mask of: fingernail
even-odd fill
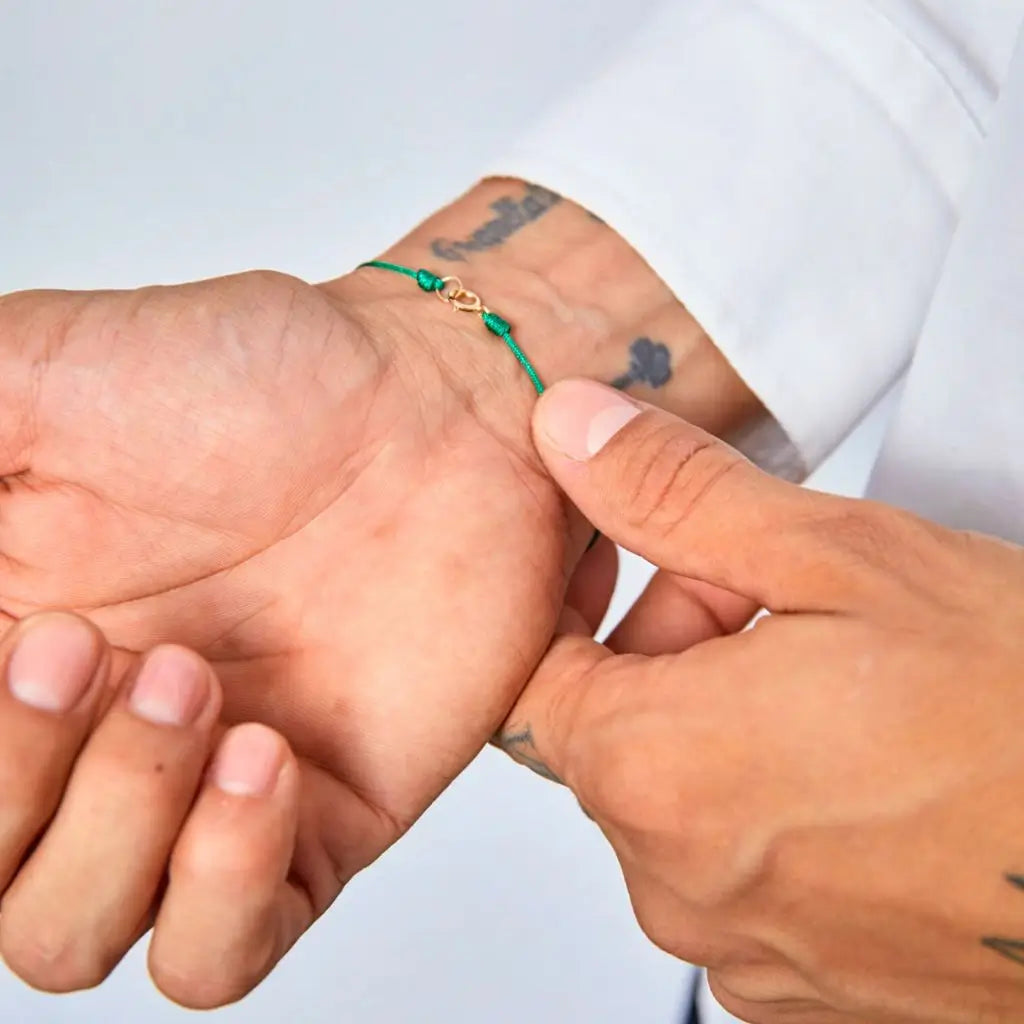
[[[273,731],[255,722],[234,728],[223,740],[216,756],[212,770],[213,781],[224,792],[235,795],[253,796],[264,795],[273,789],[282,764],[281,741]]]
[[[578,461],[585,461],[597,454],[616,434],[643,410],[619,392],[595,382],[573,380],[556,385],[538,406],[538,427],[551,444],[568,457]]]
[[[70,615],[46,615],[38,622],[30,624],[18,641],[9,661],[7,672],[10,691],[22,703],[41,710],[58,713],[65,712],[74,707],[87,691],[101,661],[102,646],[95,632],[84,622]]]
[[[129,705],[136,715],[155,724],[181,726],[189,724],[195,719],[206,702],[210,691],[208,670],[198,656],[182,648],[170,646],[157,648],[145,658],[130,694]]]

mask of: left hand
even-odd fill
[[[755,1023],[1010,1021],[1024,1018],[1024,832],[1019,810],[1024,771],[1024,550],[996,540],[943,529],[893,508],[807,492],[762,474],[730,449],[695,428],[587,382],[557,384],[541,401],[534,418],[535,440],[548,467],[580,508],[606,535],[663,568],[606,647],[577,632],[558,639],[502,730],[506,750],[566,781],[615,847],[640,924],[655,943],[681,958],[708,966],[713,990],[728,1011]],[[734,636],[761,605],[774,613]]]
[[[569,573],[590,534],[544,471],[528,433],[535,394],[517,361],[476,317],[453,309],[406,278],[365,268],[318,286],[266,271],[180,286],[121,292],[32,292],[0,297],[0,636],[33,611],[57,607],[79,612],[104,633],[122,665],[160,642],[185,645],[208,662],[223,687],[223,723],[259,722],[286,739],[298,766],[298,825],[288,883],[305,897],[262,921],[258,958],[228,972],[233,932],[204,926],[191,942],[165,946],[151,973],[167,996],[196,1008],[236,1000],[257,983],[352,878],[398,839],[494,734],[551,639]],[[740,426],[758,404],[686,312],[626,242],[573,203],[557,201],[538,223],[538,190],[522,183],[484,182],[384,254],[408,266],[447,266],[436,254],[438,239],[463,237],[518,190],[534,219],[500,250],[455,254],[464,281],[509,314],[545,381],[574,370],[609,374],[622,366],[631,338],[670,331],[679,381],[658,393],[712,428]],[[26,939],[0,906],[0,960],[35,987],[64,992],[98,984],[125,952],[90,912],[63,916],[41,944]],[[0,788],[0,819],[12,795]]]
[[[572,540],[559,496],[537,462],[526,428],[533,392],[508,353],[480,336],[482,327],[405,282],[365,270],[319,288],[279,274],[257,273],[175,287],[99,293],[29,292],[0,298],[0,637],[41,608],[67,608],[91,620],[114,648],[119,678],[139,654],[164,642],[183,644],[208,662],[221,683],[224,723],[259,722],[285,738],[297,757],[299,811],[289,882],[302,899],[285,899],[250,932],[251,959],[234,958],[234,930],[204,925],[191,941],[162,946],[151,967],[156,983],[170,998],[200,1009],[241,997],[265,975],[349,880],[394,842],[494,733],[550,637],[564,590],[565,566],[585,542],[585,531]],[[24,980],[47,991],[68,991],[99,984],[125,952],[125,940],[87,903],[97,888],[86,886],[47,929],[20,928],[6,896],[0,910],[0,959]],[[17,811],[17,791],[0,786],[0,818]]]
[[[181,984],[180,972],[212,956],[218,976],[228,979],[259,977],[309,915],[308,899],[291,873],[299,815],[299,765],[282,737],[262,724],[245,722],[226,731],[219,722],[223,693],[214,669],[193,650],[161,644],[136,659],[116,650],[85,617],[45,611],[25,618],[0,638],[0,889],[4,936],[23,964],[52,978],[89,977],[112,951],[122,955],[152,926],[148,967],[168,985]]]

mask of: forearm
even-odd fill
[[[424,222],[385,254],[383,258],[457,277],[511,324],[515,335],[547,385],[567,376],[585,376],[618,384],[647,401],[663,406],[722,436],[743,427],[762,413],[758,402],[679,301],[643,260],[613,229],[577,205],[542,188],[518,181],[493,179],[481,183]],[[463,352],[468,366],[480,367],[480,361],[507,386],[529,399],[529,384],[509,354],[479,326],[479,344]],[[441,326],[459,316],[460,328],[471,326],[468,319],[437,302],[418,313]],[[408,282],[374,280],[365,284],[376,293],[408,294]]]

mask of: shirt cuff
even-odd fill
[[[869,3],[850,0],[764,0],[691,0],[668,5],[640,30],[622,58],[572,99],[550,113],[521,144],[489,166],[488,173],[534,180],[571,198],[600,216],[641,254],[690,311],[777,422],[774,433],[762,429],[743,443],[756,460],[792,477],[812,470],[898,377],[910,358],[982,140],[978,123],[925,53]]]

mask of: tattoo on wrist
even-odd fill
[[[561,201],[561,195],[536,184],[528,184],[524,195],[517,199],[507,195],[490,204],[490,208],[498,215],[485,223],[464,240],[435,239],[430,247],[437,258],[452,262],[465,262],[465,253],[481,252],[498,247],[514,234],[543,215],[552,207]]]
[[[1024,939],[1017,939],[995,936],[984,936],[981,940],[982,945],[1007,959],[1024,966]],[[1024,875],[1008,873],[1004,875],[1005,881],[1017,889],[1024,891]]]
[[[562,781],[539,757],[535,745],[531,726],[527,725],[510,732],[505,732],[499,735],[498,742],[502,749],[514,759],[547,780],[563,785]]]
[[[613,387],[622,390],[636,384],[642,384],[653,389],[661,388],[672,379],[671,354],[667,346],[646,337],[639,337],[630,345],[630,361],[628,371],[612,382]]]

